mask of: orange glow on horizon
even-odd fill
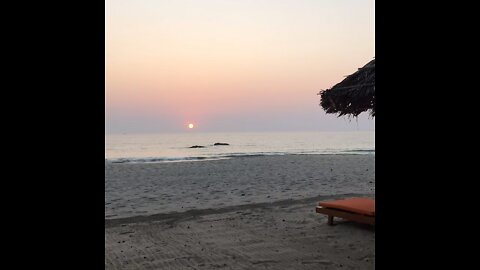
[[[107,0],[105,12],[105,98],[106,122],[110,129],[138,128],[148,130],[153,126],[161,130],[190,131],[207,131],[219,126],[242,129],[256,122],[262,128],[272,126],[273,122],[302,121],[309,122],[301,112],[316,112],[323,117],[317,93],[322,89],[328,89],[375,57],[375,1],[292,1],[220,1],[216,0],[190,1],[147,0],[143,1],[115,1]]]

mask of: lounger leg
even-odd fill
[[[328,217],[328,225],[333,225],[333,219],[334,217],[330,215]]]

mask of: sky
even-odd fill
[[[375,121],[364,112],[356,120],[325,113],[319,105],[318,91],[332,87],[375,57],[375,8],[373,0],[144,0],[140,1],[122,0],[106,0],[105,73],[105,133],[188,132],[188,123],[193,123],[196,131],[214,132],[295,131],[328,131],[375,130]]]

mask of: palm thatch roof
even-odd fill
[[[318,93],[321,97],[320,106],[328,113],[338,114],[339,117],[345,115],[357,117],[361,112],[369,111],[371,116],[375,117],[375,59],[374,59],[354,73],[348,76],[342,81],[329,89],[323,90]]]

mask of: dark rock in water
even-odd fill
[[[188,148],[205,148],[205,146],[195,145],[190,147]]]
[[[214,146],[223,145],[230,145],[227,143],[215,143]]]

